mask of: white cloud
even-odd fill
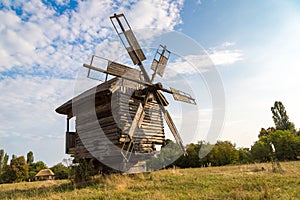
[[[218,46],[209,48],[208,51],[208,55],[209,57],[216,66],[227,65],[235,63],[244,59],[243,56],[243,51],[238,49],[234,49],[234,46],[237,44],[234,42],[230,42],[228,41],[223,43]]]
[[[84,62],[88,61],[95,50],[96,46],[103,40],[111,35],[115,36],[109,17],[116,11],[125,13],[134,29],[149,27],[168,29],[173,29],[175,25],[181,22],[180,17],[180,11],[183,5],[183,1],[154,1],[122,2],[101,1],[95,0],[78,2],[78,10],[67,11],[59,16],[54,9],[45,5],[39,0],[29,2],[21,1],[17,4],[9,5],[23,10],[22,16],[17,16],[14,11],[7,9],[0,11],[1,20],[0,35],[0,47],[2,54],[1,58],[0,71],[6,71],[15,68],[19,71],[26,73],[30,69],[36,66],[42,71],[48,71],[55,75],[74,75],[79,66]],[[62,6],[67,1],[58,1]],[[20,20],[26,18],[28,20]]]
[[[103,56],[115,55],[118,49],[122,48],[122,57],[128,56],[119,40],[111,43],[111,37],[117,38],[109,18],[112,14],[121,12],[126,15],[133,29],[146,28],[160,28],[173,30],[176,24],[181,23],[180,12],[183,5],[183,1],[115,1],[116,2],[101,0],[79,1],[77,10],[67,10],[59,15],[52,6],[47,6],[40,0],[26,1],[21,0],[16,2],[6,1],[2,4],[6,7],[0,11],[0,73],[5,73],[0,78],[1,101],[0,108],[0,132],[1,144],[8,152],[25,154],[27,150],[31,148],[30,144],[35,144],[32,149],[38,148],[40,152],[46,153],[50,151],[57,155],[63,155],[63,140],[65,129],[65,118],[55,113],[54,109],[72,97],[74,80],[59,78],[63,77],[75,77],[78,70],[82,68],[82,64],[89,62],[92,54],[99,53]],[[43,146],[36,144],[55,143],[60,143],[57,152],[53,152],[53,145]],[[55,0],[58,5],[66,5],[69,0]],[[18,15],[10,8],[17,8],[22,11],[22,15]],[[40,156],[47,163],[47,156]]]
[[[178,57],[174,60],[169,62],[167,69],[171,69],[166,76],[170,77],[174,76],[178,74],[184,74],[188,75],[197,73],[206,72],[209,68],[217,66],[224,66],[236,63],[237,62],[243,60],[243,53],[241,50],[235,49],[232,50],[228,48],[235,45],[235,43],[229,42],[225,42],[219,46],[211,48],[206,52],[204,52],[198,55],[187,55],[182,57]]]
[[[61,5],[68,5],[70,2],[70,0],[55,0],[56,4]]]
[[[227,65],[235,63],[238,61],[244,60],[243,59],[243,54],[241,50],[222,50],[218,51],[213,51],[209,53],[209,56],[212,61],[216,66],[223,65]]]

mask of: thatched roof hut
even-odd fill
[[[44,169],[40,170],[35,176],[35,179],[38,180],[53,180],[55,179],[55,175],[52,170],[48,169]]]

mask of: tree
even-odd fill
[[[212,150],[209,154],[209,158],[212,166],[220,166],[230,164],[232,164],[238,160],[238,153],[234,145],[229,141],[218,141],[215,145]]]
[[[7,165],[9,157],[8,154],[5,153],[3,149],[1,149],[0,152],[0,183],[3,183],[4,182],[4,178],[3,175],[5,172],[7,168]]]
[[[17,157],[11,160],[10,165],[10,172],[9,172],[11,175],[12,176],[11,179],[13,182],[18,182],[26,180],[28,176],[28,165],[25,160],[24,156],[19,156],[21,157]]]
[[[258,136],[260,138],[264,136],[268,136],[270,133],[275,131],[276,129],[274,127],[270,127],[267,129],[261,128],[261,130]]]
[[[4,169],[2,174],[1,175],[1,181],[0,183],[10,183],[14,182],[15,178],[15,174],[12,170],[10,165],[7,165]]]
[[[283,104],[279,101],[275,101],[274,106],[275,107],[271,107],[271,112],[272,110],[273,117],[272,117],[275,124],[277,130],[289,130],[293,132],[294,133],[296,133],[295,127],[294,123],[290,122],[287,113]]]
[[[85,159],[78,159],[76,165],[73,165],[70,169],[70,179],[76,183],[84,182],[89,180],[97,173],[97,169],[96,171],[95,168],[93,164],[93,160],[92,159],[88,161]]]
[[[247,164],[252,163],[252,158],[251,153],[249,148],[240,148],[236,151],[238,151],[238,162],[241,164]]]
[[[191,167],[195,168],[196,167],[200,167],[200,164],[199,151],[201,147],[201,143],[196,144],[190,143],[192,144],[187,145],[186,150],[186,155],[182,155],[174,162],[174,166],[175,165],[182,168],[187,168]]]
[[[275,150],[275,155],[278,160],[286,161],[287,160],[297,160],[297,158],[300,154],[300,137],[295,135],[292,131],[288,130],[277,130],[275,131],[270,133],[266,136],[262,136],[251,148],[251,153],[254,160],[262,162],[270,161],[271,159],[271,148],[270,144],[272,143],[274,145],[276,152]]]
[[[27,164],[29,164],[29,165],[33,163],[34,162],[34,158],[32,150],[31,152],[30,150],[27,154]]]
[[[3,166],[4,168],[8,165],[9,155],[7,154],[6,153],[4,157]]]
[[[275,132],[271,133],[268,137],[268,141],[273,143],[276,151],[275,152],[276,158],[283,161],[290,160],[296,160],[298,155],[300,155],[300,137],[295,135],[292,131],[288,130],[276,130]]]
[[[254,161],[259,162],[267,162],[271,160],[271,151],[269,142],[267,140],[267,136],[263,136],[251,146],[251,154]]]
[[[2,149],[0,149],[0,170],[1,170],[3,166],[4,156],[4,150]]]
[[[0,151],[0,175],[7,164],[8,160],[8,156],[4,151],[2,148]]]
[[[204,141],[202,141],[198,144],[200,144],[199,159],[200,157],[200,166],[207,167],[211,164],[211,163],[210,159],[209,154],[213,148],[215,146],[213,145],[208,142],[207,143]]]
[[[296,134],[296,135],[300,137],[300,130],[299,128]]]
[[[69,174],[69,170],[68,167],[65,166],[61,163],[59,163],[50,168],[54,173],[57,180],[58,179],[67,179]]]
[[[170,140],[166,140],[166,145],[162,147],[160,153],[147,161],[147,166],[149,169],[156,170],[164,168],[167,168],[173,165],[175,160],[179,158],[182,153],[182,152],[180,149],[178,144]]]

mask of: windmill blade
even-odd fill
[[[142,72],[143,76],[145,80],[146,81],[150,83],[150,79],[142,63],[142,61],[146,59],[146,58],[132,31],[128,22],[124,15],[125,14],[114,14],[114,16],[111,16],[110,19],[116,31],[133,62],[135,65],[138,64]]]
[[[140,103],[138,107],[137,111],[134,118],[133,119],[132,124],[129,130],[128,135],[131,141],[133,140],[133,136],[135,132],[137,127],[140,127],[145,115],[144,108],[141,103]]]
[[[140,103],[138,107],[137,111],[132,121],[132,123],[130,127],[128,132],[128,136],[130,140],[130,141],[127,145],[125,141],[121,149],[121,154],[126,162],[129,162],[132,152],[133,151],[135,146],[134,143],[134,134],[136,131],[137,126],[141,127],[140,126],[144,118],[145,114],[144,109],[141,103]]]
[[[88,64],[84,64],[82,65],[90,70],[88,71],[92,70],[104,73],[110,75],[118,77],[140,84],[147,86],[151,86],[154,84],[151,84],[142,80],[140,80],[140,71],[121,64],[115,62],[109,61],[108,60],[107,68],[106,70],[102,68],[96,67],[92,65]]]
[[[134,133],[136,132],[136,128],[138,127],[140,128],[145,116],[145,113],[144,108],[146,104],[150,93],[148,92],[146,95],[144,102],[139,104],[137,111],[134,117],[131,125],[129,129],[128,136],[130,140],[130,141],[127,147],[127,151],[124,152],[124,150],[126,145],[125,141],[123,145],[123,146],[121,150],[121,153],[126,162],[128,162],[131,156],[131,154],[135,146],[134,145]]]
[[[121,40],[123,44],[130,56],[132,60],[135,65],[146,59],[146,58],[138,42],[137,41],[135,36],[124,14],[114,14],[116,15],[110,17],[112,23]]]
[[[118,62],[109,61],[108,64],[107,68],[107,72],[112,74],[116,74],[116,76],[120,77],[125,76],[134,78],[138,79],[140,75],[140,71],[124,65],[122,64],[116,63]]]
[[[153,82],[156,74],[157,74],[162,77],[163,77],[164,72],[166,67],[166,65],[170,56],[170,51],[166,49],[166,46],[163,46],[161,44],[157,50],[152,63],[151,68],[154,72],[152,76],[151,83]]]
[[[104,73],[108,75],[116,76],[117,77],[121,77],[126,76],[126,77],[138,80],[140,80],[140,70],[135,69],[131,67],[115,62],[105,58],[94,55],[93,55],[91,59],[90,64],[84,64],[84,67],[88,68],[88,72],[87,77],[89,78],[95,79],[91,77],[90,78],[91,71],[96,71]]]
[[[183,142],[175,125],[168,111],[162,106],[160,107],[163,108],[164,117],[168,126],[169,126],[169,128],[173,135],[176,141],[183,152],[185,152],[185,148],[183,144]]]
[[[195,99],[190,96],[192,95],[189,95],[189,94],[182,91],[178,90],[174,88],[170,88],[171,90],[164,88],[161,83],[158,83],[153,85],[155,88],[158,94],[161,91],[166,92],[172,94],[174,98],[176,101],[180,101],[193,104],[196,105],[196,103]],[[161,96],[157,94],[158,99]]]
[[[187,102],[185,103],[195,104],[196,106],[196,102],[195,99],[190,96],[192,95],[189,95],[189,94],[182,91],[178,90],[174,88],[170,88],[174,99],[178,101]]]
[[[175,139],[177,143],[182,151],[183,152],[185,152],[185,148],[183,144],[183,142],[175,125],[168,111],[164,108],[163,103],[159,97],[158,92],[160,91],[155,91],[154,94],[154,96],[157,100],[161,110],[163,112],[164,116],[164,118],[167,124]]]

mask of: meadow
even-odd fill
[[[272,163],[265,163],[245,165],[238,165],[218,167],[179,169],[168,169],[149,173],[130,175],[113,174],[99,177],[95,177],[88,183],[74,185],[68,180],[28,182],[0,185],[0,199],[144,199],[212,199],[300,199],[300,161],[294,162],[281,162],[283,172],[272,172]]]

